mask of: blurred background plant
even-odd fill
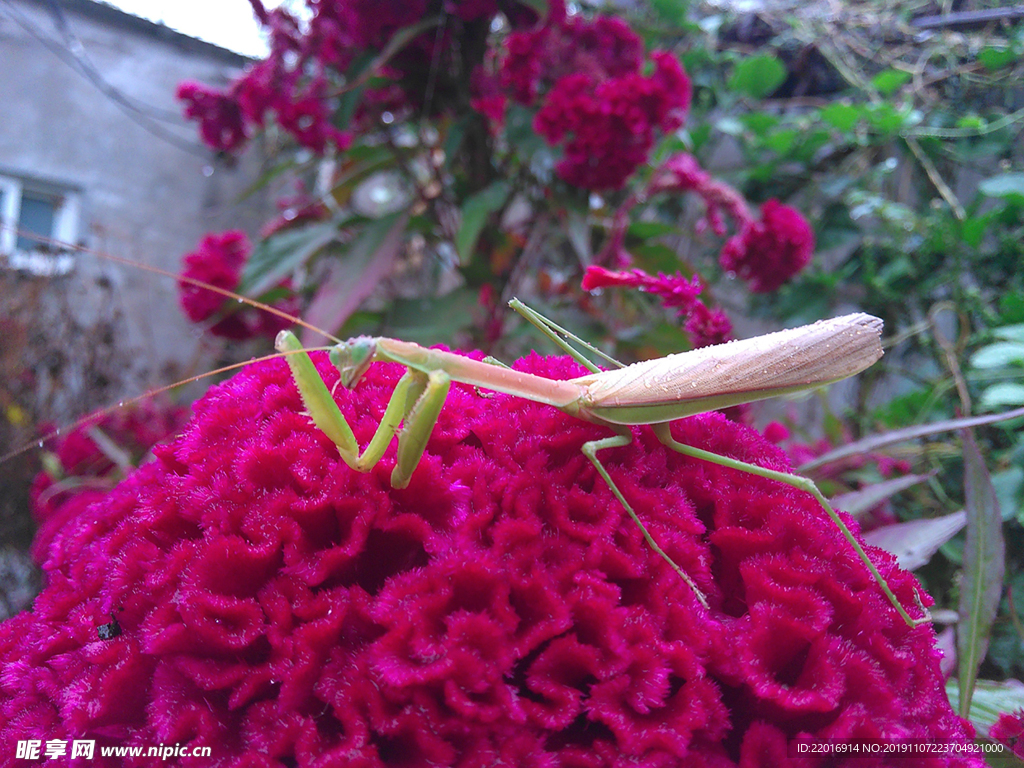
[[[485,350],[507,360],[545,342],[510,316],[504,304],[514,295],[628,363],[859,309],[884,318],[889,349],[882,362],[829,398],[819,395],[769,411],[730,414],[759,423],[832,496],[919,576],[933,597],[962,688],[955,694],[967,713],[975,677],[1003,680],[1024,678],[1024,630],[1013,599],[1024,589],[1024,442],[1021,418],[998,420],[1024,406],[1023,174],[1020,167],[1022,31],[1016,11],[978,2],[958,5],[855,3],[770,4],[753,14],[669,0],[600,12],[558,1],[464,0],[373,3],[357,0],[320,1],[292,13],[250,2],[271,37],[271,53],[225,90],[184,82],[178,93],[207,145],[235,155],[258,137],[275,152],[254,188],[280,189],[280,213],[251,244],[242,232],[212,233],[186,258],[184,274],[281,307],[342,338],[362,333]],[[191,319],[224,338],[272,337],[281,324],[183,282],[181,303]],[[1024,708],[1021,687],[976,686],[973,716],[982,729],[994,722],[991,712]]]

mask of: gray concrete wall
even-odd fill
[[[244,58],[88,0],[64,0],[56,5],[36,0],[13,0],[0,5],[0,172],[78,190],[81,206],[76,241],[87,248],[176,272],[182,255],[193,249],[205,232],[239,227],[253,233],[273,209],[265,193],[238,203],[239,195],[257,176],[261,159],[252,149],[236,167],[225,164],[200,144],[195,124],[185,122],[173,92],[185,78],[222,86],[243,68]],[[54,336],[49,361],[29,363],[37,409],[60,422],[204,366],[196,330],[179,313],[175,281],[83,254],[68,277],[33,277],[4,270],[2,292],[9,300],[16,291],[33,295],[7,305],[8,321],[26,327],[29,334]],[[110,88],[127,97],[141,112],[120,106]],[[98,372],[88,369],[98,359],[104,360]],[[8,356],[16,353],[8,336]],[[71,348],[91,344],[89,351]]]

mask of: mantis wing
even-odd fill
[[[880,340],[882,321],[870,315],[858,313],[744,340],[735,341],[634,364],[618,370],[600,372],[571,380],[584,390],[578,415],[607,423],[628,425],[660,423],[690,415],[812,388],[844,379],[867,368],[883,355]]]

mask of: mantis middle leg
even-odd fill
[[[608,472],[596,455],[597,451],[609,448],[628,446],[634,438],[628,428],[623,428],[616,436],[588,442],[583,445],[581,450],[593,464],[600,475],[633,521],[638,526],[651,549],[666,561],[691,589],[698,600],[705,609],[709,609],[706,597],[691,578],[660,546],[620,491]]]

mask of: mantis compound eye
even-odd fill
[[[373,362],[376,349],[376,340],[370,337],[359,336],[340,343],[331,349],[329,356],[330,361],[340,372],[342,385],[350,389],[356,386],[359,381]]]

